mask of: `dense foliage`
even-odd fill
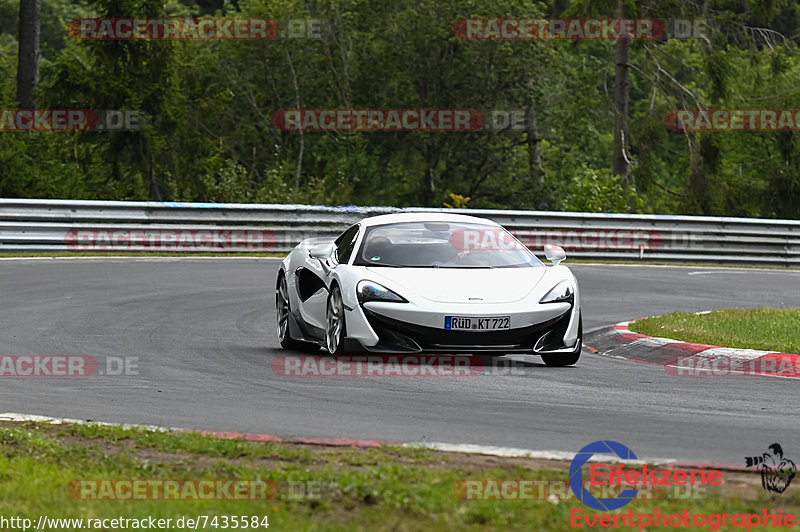
[[[151,117],[143,131],[95,132],[5,132],[0,135],[0,197],[13,197],[442,206],[457,200],[458,206],[620,212],[647,212],[800,218],[800,142],[795,132],[678,132],[665,127],[664,114],[675,108],[742,109],[799,109],[800,54],[795,41],[800,33],[800,5],[789,1],[713,0],[701,4],[629,0],[624,3],[625,16],[705,21],[697,38],[631,42],[627,155],[632,166],[627,180],[613,174],[615,41],[466,41],[455,36],[452,24],[461,17],[615,17],[618,2],[490,0],[203,0],[42,0],[40,79],[36,102],[40,108],[137,109]],[[270,121],[273,111],[293,108],[523,110],[536,118],[536,127],[520,131],[428,132],[290,132],[276,130]],[[281,38],[269,41],[94,41],[69,38],[66,23],[78,17],[146,17],[225,16],[323,20],[321,38]],[[0,109],[15,108],[19,0],[0,2]]]

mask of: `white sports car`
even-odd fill
[[[548,366],[575,365],[581,354],[582,326],[578,285],[569,268],[558,264],[566,258],[562,248],[547,245],[544,252],[554,266],[546,267],[505,228],[490,220],[465,215],[437,213],[402,213],[365,218],[335,238],[310,238],[299,243],[281,263],[276,280],[277,332],[281,346],[288,349],[317,349],[321,344],[333,355],[369,353],[465,353],[482,355],[539,354]]]

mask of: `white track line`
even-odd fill
[[[469,444],[456,444],[432,442],[424,442],[422,443],[403,443],[402,447],[417,448],[423,448],[440,451],[503,457],[538,459],[547,460],[572,461],[578,453],[554,450],[537,450]],[[623,460],[615,456],[603,455],[595,455],[588,460],[592,462],[638,464],[658,464],[663,465],[678,462],[674,459],[654,458],[631,460]]]
[[[92,424],[104,426],[109,426],[120,427],[124,429],[138,428],[153,432],[167,432],[182,429],[174,429],[151,425],[143,425],[116,423],[82,420],[66,418],[58,418],[46,416],[14,413],[0,413],[0,422],[4,421],[27,422],[35,422],[55,424],[77,424],[81,425]]]

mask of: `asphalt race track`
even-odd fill
[[[0,411],[95,420],[275,434],[281,436],[374,438],[395,441],[466,443],[543,450],[577,451],[592,440],[618,440],[645,457],[740,463],[744,457],[763,453],[772,442],[781,442],[789,458],[800,459],[799,383],[794,379],[754,377],[722,378],[680,378],[667,375],[662,367],[597,356],[585,351],[578,367],[548,368],[536,363],[519,370],[464,378],[280,377],[271,372],[270,361],[281,353],[275,338],[274,282],[278,261],[271,259],[97,259],[0,259],[0,355],[91,355],[103,363],[107,357],[138,357],[138,375],[61,378],[2,377],[0,381]],[[572,265],[581,287],[585,330],[672,310],[692,311],[735,307],[800,306],[800,272],[688,267]]]

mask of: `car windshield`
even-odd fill
[[[408,222],[368,227],[354,265],[397,267],[478,268],[542,267],[542,263],[510,233],[501,227],[481,224],[456,222]]]

